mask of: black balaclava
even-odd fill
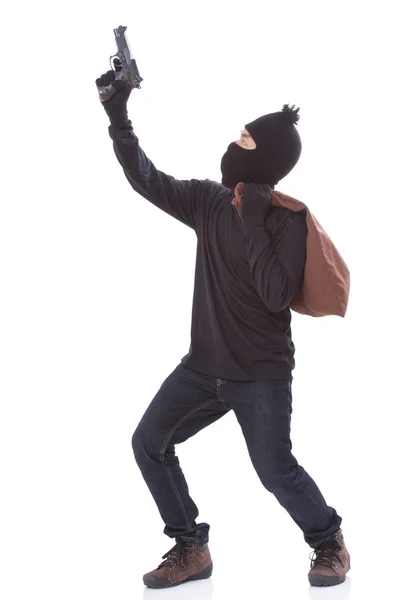
[[[240,147],[236,142],[232,142],[229,146],[221,161],[222,182],[224,186],[233,190],[239,182],[269,184],[272,188],[291,171],[299,159],[302,147],[299,134],[295,126],[299,119],[299,108],[295,109],[286,104],[280,112],[270,113],[259,118],[244,126],[253,138],[256,144],[256,148],[251,150]]]

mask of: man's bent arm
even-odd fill
[[[287,308],[303,282],[306,257],[306,249],[307,227],[304,212],[298,213],[292,211],[291,216],[287,223],[283,232],[278,232],[277,240],[273,238],[271,232],[265,229],[265,223],[247,224],[243,221],[245,242],[250,266],[251,278],[258,294],[269,310],[273,312],[278,312]]]

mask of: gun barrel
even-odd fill
[[[114,29],[114,33],[117,46],[117,53],[122,65],[122,67],[129,70],[130,76],[134,87],[140,88],[140,83],[143,79],[140,75],[137,67],[135,59],[133,59],[132,54],[127,37],[125,34],[127,27],[125,26],[119,26],[118,28]]]
[[[132,58],[132,54],[127,37],[125,34],[127,27],[125,26],[121,26],[114,30],[115,38],[117,46],[118,53],[125,59],[128,64],[129,60]]]
[[[122,36],[126,30],[127,28],[127,26],[119,26],[119,27],[114,29],[114,34],[116,38]]]

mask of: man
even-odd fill
[[[295,348],[291,338],[291,315],[289,304],[301,285],[304,275],[307,230],[304,211],[296,212],[271,205],[271,190],[297,164],[301,151],[301,141],[296,127],[299,109],[285,105],[282,111],[263,116],[244,127],[239,140],[230,144],[221,162],[222,184],[209,180],[178,180],[156,169],[140,147],[127,113],[126,104],[132,89],[128,83],[116,80],[112,69],[96,80],[98,88],[112,84],[118,91],[103,104],[110,120],[109,132],[116,155],[132,188],[157,207],[195,230],[198,239],[190,350],[164,382],[145,412],[132,437],[134,456],[165,524],[164,533],[177,542],[157,568],[143,576],[147,587],[163,588],[211,576],[213,565],[208,545],[210,525],[196,522],[199,513],[189,491],[174,448],[233,409],[241,427],[253,465],[263,485],[273,494],[303,532],[305,540],[314,551],[309,578],[311,585],[328,586],[343,582],[350,567],[350,560],[341,529],[341,518],[333,508],[328,506],[316,484],[291,453],[290,424],[292,409],[291,387]],[[245,193],[235,195],[235,189]]]

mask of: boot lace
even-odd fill
[[[194,556],[194,544],[182,541],[183,540],[178,539],[176,545],[170,550],[161,557],[165,560],[160,564],[158,568],[160,568],[169,565],[172,571],[176,566],[180,565],[185,568],[185,560],[189,555]]]
[[[335,561],[339,561],[342,566],[345,567],[339,555],[339,553],[342,548],[341,544],[335,539],[324,541],[321,547],[314,550],[309,557],[311,561],[311,568],[317,565],[321,565],[331,567],[335,564]]]

